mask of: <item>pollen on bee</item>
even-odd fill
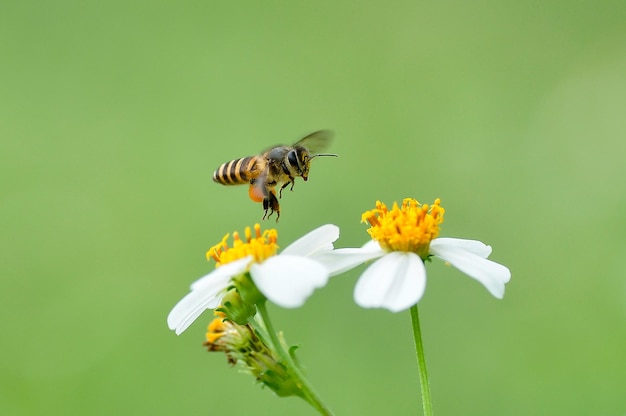
[[[264,200],[264,196],[261,188],[254,184],[251,184],[249,188],[249,198],[255,202],[261,202]]]

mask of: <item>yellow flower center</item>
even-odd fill
[[[207,260],[214,259],[218,266],[249,256],[253,256],[255,262],[259,263],[276,254],[278,249],[277,240],[277,231],[274,229],[265,230],[262,234],[260,224],[255,224],[254,228],[256,237],[252,237],[250,226],[245,228],[245,241],[241,240],[238,232],[233,232],[233,238],[232,247],[229,247],[227,241],[230,234],[226,234],[223,238],[222,241],[209,249],[206,254]]]
[[[378,241],[382,248],[388,251],[397,251],[414,252],[424,259],[428,257],[429,246],[431,241],[439,235],[439,226],[443,221],[444,210],[440,205],[440,199],[436,199],[432,206],[421,204],[416,200],[411,198],[405,198],[400,208],[395,201],[390,211],[384,203],[377,201],[375,209],[363,213],[361,222],[368,222],[371,226],[367,231],[374,240]]]
[[[214,313],[217,317],[212,320],[208,326],[206,336],[206,342],[209,344],[213,344],[226,333],[227,329],[228,331],[227,324],[224,320],[226,316],[223,312],[215,311]]]

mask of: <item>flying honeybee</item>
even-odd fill
[[[222,164],[213,174],[213,180],[224,185],[250,184],[249,191],[250,198],[254,201],[263,203],[264,214],[263,219],[270,216],[276,211],[277,216],[276,221],[280,216],[280,206],[276,194],[275,187],[280,185],[279,197],[282,197],[282,190],[291,184],[290,190],[293,190],[296,177],[302,177],[304,181],[308,180],[310,161],[317,156],[338,156],[334,154],[323,154],[319,152],[327,148],[332,140],[332,132],[328,130],[321,130],[308,135],[291,146],[280,145],[270,148],[259,155],[240,158]]]

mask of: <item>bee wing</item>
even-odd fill
[[[297,142],[293,146],[301,146],[305,148],[313,155],[317,154],[329,147],[332,141],[333,137],[333,132],[330,130],[319,130],[308,135]]]

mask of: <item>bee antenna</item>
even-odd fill
[[[321,156],[327,156],[338,157],[338,155],[336,154],[317,154],[313,155],[310,159],[311,160],[316,157]]]

